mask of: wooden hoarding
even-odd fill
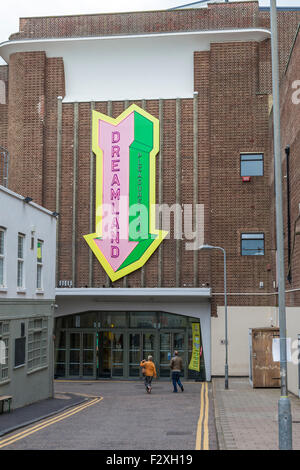
[[[255,328],[251,330],[252,336],[251,366],[252,372],[252,380],[254,388],[276,388],[280,387],[280,362],[273,362],[272,349],[272,344],[273,338],[279,338],[279,328]]]

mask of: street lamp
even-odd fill
[[[228,389],[228,329],[227,324],[228,326],[227,309],[227,286],[226,265],[226,252],[224,248],[216,246],[207,245],[203,245],[198,248],[199,250],[206,249],[210,250],[215,249],[221,250],[223,252],[224,258],[224,295],[225,317],[225,389]]]
[[[280,450],[288,450],[292,449],[292,424],[291,407],[287,389],[287,361],[286,338],[286,314],[285,301],[284,246],[284,228],[283,219],[282,186],[281,149],[280,124],[280,108],[279,85],[278,43],[277,20],[277,11],[276,0],[271,0],[270,5],[271,33],[272,67],[273,108],[274,146],[275,204],[276,202],[276,233],[277,255],[278,298],[280,337],[280,365],[281,387],[281,395],[278,404],[279,447]]]

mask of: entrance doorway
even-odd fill
[[[124,373],[124,334],[120,332],[116,331],[99,331],[97,334],[97,377],[104,378],[123,377]]]
[[[187,338],[185,338],[185,331],[175,331],[170,332],[160,332],[160,377],[170,377],[170,369],[169,364],[175,350],[177,350],[179,354],[182,358],[185,365],[187,361],[187,350],[186,346],[187,342]],[[184,374],[185,378],[187,375],[187,371],[185,366]]]
[[[95,377],[95,336],[93,332],[79,332],[69,331],[67,340],[68,348],[68,354],[69,360],[67,364],[67,370],[70,377]]]
[[[155,362],[158,378],[170,379],[170,360],[176,349],[182,358],[184,366],[183,375],[184,379],[205,379],[205,366],[203,356],[201,358],[199,371],[195,371],[189,368],[193,352],[193,342],[192,325],[200,320],[177,315],[155,312],[130,312],[122,314],[118,312],[111,312],[107,314],[103,312],[87,312],[80,315],[69,316],[59,320],[56,325],[55,356],[55,377],[100,379],[133,379],[142,378],[140,363],[142,359],[146,359],[151,355]]]
[[[140,364],[141,361],[148,358],[148,356],[153,356],[155,359],[156,343],[156,337],[155,332],[151,331],[147,332],[129,332],[129,370],[128,377],[140,377],[142,376]]]
[[[140,363],[143,359],[147,360],[148,356],[152,356],[155,362],[158,376],[163,377],[170,377],[170,360],[174,350],[178,350],[179,354],[183,359],[185,365],[187,362],[187,339],[185,330],[157,332],[159,331],[132,331],[120,332],[113,330],[108,331],[99,331],[97,334],[97,377],[102,378],[127,377],[131,378],[138,377],[142,377]],[[184,374],[187,377],[187,371],[185,367]]]

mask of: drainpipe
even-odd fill
[[[285,149],[286,157],[286,167],[287,189],[287,226],[288,248],[287,252],[288,256],[288,266],[290,267],[291,263],[291,228],[290,223],[291,219],[290,214],[290,183],[289,164],[290,148],[288,145]],[[289,269],[287,276],[287,280],[291,285],[292,278],[291,269]]]

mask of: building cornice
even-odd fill
[[[244,29],[205,30],[192,31],[167,33],[156,33],[125,35],[112,35],[98,36],[76,37],[50,38],[28,39],[22,39],[6,41],[0,44],[0,55],[8,64],[10,55],[17,52],[24,52],[39,51],[44,50],[47,54],[50,44],[58,44],[61,46],[74,43],[75,47],[80,42],[105,41],[135,39],[137,40],[149,38],[150,39],[159,38],[196,36],[208,40],[208,44],[218,42],[239,42],[262,41],[270,38],[270,30],[262,28],[248,28]]]
[[[58,300],[63,298],[67,299],[73,297],[83,297],[101,301],[112,301],[130,300],[139,298],[145,300],[164,300],[185,301],[206,300],[211,297],[211,288],[57,288],[55,291],[57,301]]]

